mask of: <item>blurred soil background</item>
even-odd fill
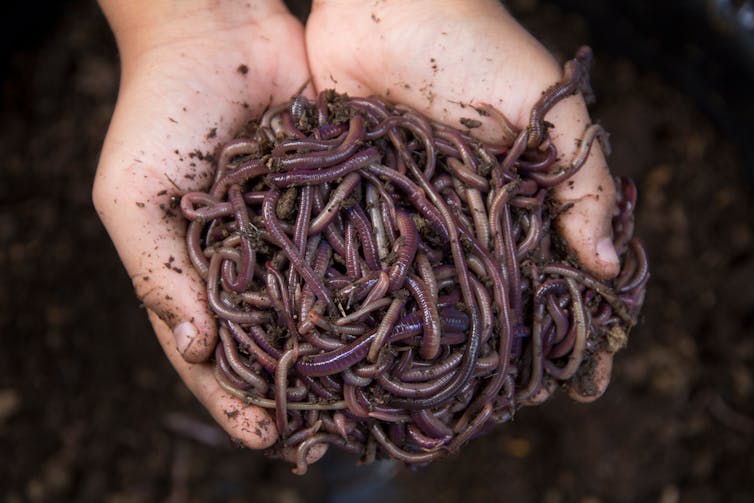
[[[663,37],[640,31],[657,29],[659,2],[617,2],[644,5],[648,25],[617,19],[611,31],[574,2],[510,1],[511,11],[563,60],[584,42],[594,46],[593,86],[599,99],[591,114],[611,132],[613,172],[634,177],[640,189],[637,231],[650,251],[652,275],[644,314],[626,349],[618,354],[608,394],[592,405],[578,405],[560,394],[540,408],[521,410],[512,422],[471,443],[460,454],[415,471],[400,469],[392,481],[401,502],[505,501],[558,503],[754,501],[754,200],[747,149],[752,149],[751,96],[735,93],[739,82],[703,60],[706,43],[679,45],[682,56],[668,55]],[[294,503],[324,500],[338,489],[327,482],[320,462],[304,478],[291,475],[288,466],[233,446],[183,386],[161,351],[89,198],[100,146],[117,96],[118,58],[112,36],[94,1],[75,0],[37,4],[33,17],[21,16],[4,33],[0,120],[0,501],[29,501],[244,501]],[[631,31],[647,44],[620,48],[610,36],[628,37]],[[708,81],[702,85],[684,85],[684,72]],[[750,2],[726,2],[739,13]],[[691,22],[677,13],[666,24]],[[739,79],[752,78],[743,64]],[[296,3],[296,10],[305,16],[306,5]]]

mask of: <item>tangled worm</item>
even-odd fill
[[[630,180],[618,178],[618,211],[613,221],[614,243],[622,261],[617,279],[603,283],[577,267],[564,251],[551,225],[559,210],[550,197],[550,189],[576,173],[584,163],[595,140],[606,141],[601,126],[589,125],[572,160],[560,165],[543,116],[558,100],[588,88],[589,48],[582,48],[566,66],[563,80],[547,90],[531,112],[529,126],[519,131],[491,107],[481,111],[499,119],[506,133],[498,144],[485,144],[465,132],[431,121],[406,106],[393,106],[377,98],[352,98],[326,90],[313,103],[300,96],[269,110],[219,151],[215,180],[208,191],[184,194],[180,210],[189,221],[187,239],[189,257],[206,283],[209,305],[217,317],[220,337],[215,353],[216,379],[225,390],[248,403],[272,410],[281,437],[273,451],[296,464],[295,473],[305,473],[308,450],[319,444],[331,444],[360,455],[364,463],[386,456],[408,463],[426,463],[456,450],[492,425],[509,420],[520,406],[540,403],[559,383],[580,384],[579,393],[589,394],[590,362],[596,351],[614,351],[637,320],[649,275],[646,252],[632,235],[636,188]]]

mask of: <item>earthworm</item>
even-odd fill
[[[371,302],[365,301],[359,309],[352,312],[348,315],[339,319],[335,323],[336,326],[342,326],[357,321],[359,321],[374,311],[383,309],[391,303],[391,299],[381,296],[376,300]]]
[[[225,197],[230,186],[234,184],[242,183],[247,179],[266,174],[268,172],[268,168],[258,160],[251,160],[242,164],[237,168],[219,178],[209,191],[209,195],[218,200]]]
[[[450,439],[450,437],[440,438],[434,438],[424,435],[418,427],[412,424],[409,424],[406,429],[407,436],[411,444],[416,446],[425,451],[433,451],[446,444]]]
[[[344,397],[349,413],[360,419],[368,419],[369,415],[368,404],[363,404],[361,398],[357,392],[357,390],[363,386],[357,386],[349,383],[345,383],[343,391]],[[371,383],[372,379],[368,378],[369,382]]]
[[[570,383],[616,325],[626,331],[635,324],[649,277],[648,259],[640,242],[633,238],[636,188],[629,180],[617,180],[617,208],[612,224],[622,269],[615,280],[600,280],[572,264],[553,238],[552,187],[572,177],[588,156],[595,139],[604,140],[602,127],[588,126],[569,164],[558,169],[558,151],[547,137],[546,113],[561,99],[587,87],[588,50],[567,64],[563,79],[545,92],[530,114],[529,126],[517,131],[501,113],[486,105],[477,110],[499,124],[503,136],[493,143],[485,143],[464,132],[436,123],[409,107],[389,104],[377,98],[349,98],[325,91],[312,102],[300,96],[270,109],[239,138],[220,148],[215,182],[206,192],[185,193],[179,206],[189,223],[186,232],[187,255],[206,285],[208,306],[218,319],[220,338],[214,353],[216,379],[223,390],[240,400],[269,410],[282,437],[272,451],[296,463],[299,474],[306,470],[306,458],[313,445],[329,443],[361,455],[365,462],[384,455],[409,463],[425,463],[454,451],[495,424],[509,420],[518,407],[538,403],[560,383]]]
[[[416,257],[415,266],[418,274],[424,282],[427,288],[431,301],[436,305],[438,301],[439,291],[436,279],[431,262],[425,253],[418,253]]]
[[[359,446],[355,445],[348,441],[337,435],[326,433],[317,433],[298,444],[296,454],[296,468],[292,471],[298,475],[304,475],[307,471],[307,465],[306,458],[311,448],[318,444],[333,444],[343,449],[353,452],[360,452]]]
[[[365,358],[374,339],[374,333],[370,333],[362,336],[349,344],[343,345],[332,351],[305,359],[301,359],[296,362],[296,371],[302,375],[315,376],[330,375],[339,373]]]
[[[234,387],[223,374],[219,367],[215,367],[214,375],[219,385],[229,394],[249,404],[252,404],[263,408],[274,409],[277,407],[275,399],[262,398],[245,392]],[[316,402],[288,402],[286,406],[288,410],[299,410],[303,411],[314,410],[318,411],[339,410],[345,409],[348,406],[344,400],[342,401]]]
[[[475,173],[469,168],[457,159],[450,157],[447,160],[447,165],[449,169],[458,179],[469,187],[485,193],[489,190],[489,183],[487,179]]]
[[[379,444],[384,448],[386,452],[394,458],[400,461],[413,464],[420,463],[425,463],[433,460],[439,457],[443,451],[435,450],[428,452],[412,452],[406,451],[397,446],[390,441],[376,422],[370,423],[370,431]]]
[[[519,262],[529,253],[534,250],[540,241],[540,234],[542,231],[542,218],[540,209],[536,207],[529,215],[527,223],[528,225],[527,233],[524,239],[518,242],[516,252],[516,257]]]
[[[331,224],[337,216],[340,209],[346,199],[360,181],[360,177],[358,173],[350,173],[345,177],[343,181],[331,195],[330,199],[315,218],[312,221],[309,227],[309,233],[315,234],[320,232]]]
[[[208,194],[194,192],[181,199],[180,208],[182,213],[193,221],[206,222],[222,217],[229,216],[233,210],[231,204],[226,202],[222,203],[218,202],[215,198]]]
[[[377,180],[372,179],[366,190],[366,202],[370,218],[375,235],[375,239],[377,246],[379,260],[384,259],[388,253],[388,245],[382,217],[380,211],[378,185],[373,182]],[[370,180],[366,173],[362,173],[363,178]]]
[[[249,158],[260,153],[260,142],[258,139],[244,138],[238,138],[228,142],[223,146],[218,155],[218,168],[215,174],[214,183],[224,176],[229,168],[237,168],[242,162],[243,158]]]
[[[421,189],[406,176],[383,166],[376,164],[371,164],[368,168],[369,171],[385,179],[400,189],[407,195],[409,200],[420,213],[423,217],[427,219],[433,227],[445,237],[449,236],[448,235],[447,223],[443,220],[436,207],[431,206],[424,193]]]
[[[255,324],[263,323],[269,320],[269,312],[258,310],[250,310],[248,311],[236,309],[226,305],[220,297],[220,269],[222,262],[222,257],[218,254],[214,254],[211,259],[208,273],[207,288],[208,302],[213,311],[224,318],[238,323]]]
[[[254,339],[248,337],[240,326],[237,325],[230,321],[226,322],[232,333],[234,338],[239,341],[238,334],[244,334],[243,345],[239,344],[249,355],[249,361],[257,361],[266,371],[273,371],[277,363],[277,358],[268,353],[261,347],[257,343]]]
[[[436,303],[432,302],[431,294],[426,284],[419,277],[412,275],[408,275],[406,283],[407,287],[414,299],[417,307],[422,316],[423,330],[423,338],[419,353],[421,357],[427,360],[432,360],[439,354],[440,346],[441,329],[440,318],[437,308]]]
[[[277,316],[287,327],[290,334],[295,335],[297,331],[292,318],[292,310],[286,282],[284,282],[280,272],[275,269],[269,261],[264,265],[267,272],[266,278],[268,297]]]
[[[410,215],[403,211],[396,212],[396,222],[400,237],[398,241],[397,258],[389,270],[389,291],[394,291],[402,288],[407,277],[409,266],[413,263],[418,247],[418,240],[419,238],[416,227]]]
[[[230,366],[225,354],[224,346],[222,343],[218,343],[215,350],[215,359],[217,367],[234,387],[243,390],[248,389],[251,385],[236,375]]]
[[[309,314],[310,319],[314,325],[329,333],[336,335],[343,335],[358,336],[362,335],[368,331],[368,327],[363,325],[347,324],[343,324],[337,325],[332,323],[321,314],[313,310]]]
[[[466,171],[471,175],[475,175],[477,171],[477,163],[476,158],[463,135],[460,131],[446,127],[437,128],[436,134],[437,138],[448,141],[456,148],[463,162],[459,164],[456,158],[450,157],[446,158],[449,165],[452,161],[456,161],[456,167],[448,166],[453,173],[457,169],[462,169]],[[481,178],[475,178],[486,187],[487,181]],[[479,189],[485,191],[485,187]]]
[[[528,177],[542,187],[553,187],[561,183],[571,177],[578,171],[579,171],[588,158],[593,142],[595,138],[602,139],[606,134],[603,128],[597,124],[588,126],[570,163],[565,167],[550,173],[532,172],[528,174]]]
[[[221,325],[218,331],[223,348],[225,351],[225,359],[236,374],[239,377],[252,386],[253,386],[257,393],[262,394],[266,392],[268,387],[267,382],[258,375],[251,371],[242,361],[237,349],[227,328]]]
[[[369,305],[375,302],[379,299],[382,299],[389,289],[390,283],[390,278],[386,271],[380,271],[377,280],[362,303],[365,306]]]
[[[285,158],[276,159],[280,169],[284,171],[305,170],[314,170],[330,166],[344,162],[352,156],[355,151],[359,149],[359,140],[363,138],[364,132],[363,118],[355,114],[349,125],[348,134],[340,145],[331,151],[324,153],[319,151],[299,154]]]
[[[444,360],[425,367],[418,367],[402,371],[395,371],[394,374],[403,381],[408,382],[416,382],[434,379],[446,374],[456,368],[461,363],[463,352],[457,351],[451,354]]]
[[[274,147],[270,154],[274,157],[280,157],[299,150],[320,151],[329,149],[333,144],[332,140],[328,141],[305,139],[293,139],[282,142]]]
[[[279,225],[277,225],[277,218],[273,209],[280,195],[280,190],[272,189],[267,195],[263,204],[264,218],[267,226],[274,238],[285,251],[292,265],[297,271],[311,286],[314,292],[319,298],[328,303],[332,302],[330,297],[324,286],[311,269],[304,261],[301,255]]]
[[[518,158],[517,165],[519,171],[527,172],[536,171],[541,171],[550,168],[555,161],[558,153],[557,148],[551,143],[549,143],[546,148],[546,154],[543,156],[541,152],[537,151],[534,159],[531,160]]]
[[[531,360],[532,364],[528,383],[525,387],[517,392],[516,398],[519,402],[525,400],[535,394],[539,387],[541,382],[543,347],[542,340],[543,336],[542,329],[545,308],[544,304],[540,303],[535,306],[533,324],[531,351]]]
[[[425,409],[426,410],[414,411],[411,414],[412,418],[421,431],[427,435],[436,438],[446,439],[453,436],[453,430],[444,422],[436,417],[434,413]]]
[[[473,221],[477,239],[482,247],[488,248],[490,240],[490,230],[487,212],[479,190],[469,188],[466,192],[466,201]]]
[[[633,277],[626,281],[625,281],[619,276],[616,280],[617,286],[616,291],[619,293],[627,292],[635,289],[639,287],[648,280],[649,274],[649,266],[646,252],[638,239],[629,240],[629,246],[636,258],[637,264]]]
[[[359,204],[355,204],[347,210],[348,215],[358,232],[361,243],[364,259],[368,267],[373,270],[381,270],[378,253],[378,246],[374,234],[367,216]]]
[[[313,194],[314,188],[310,186],[305,186],[299,191],[298,202],[298,212],[294,229],[293,238],[293,242],[300,254],[304,254],[306,250],[307,241],[309,234],[309,229],[312,207],[313,209]],[[298,285],[296,268],[290,268],[288,276],[288,285]]]
[[[315,422],[311,426],[300,429],[288,437],[284,441],[285,446],[294,446],[301,443],[305,440],[313,436],[318,433],[321,428],[323,424],[322,419],[319,419]]]
[[[348,221],[346,224],[344,240],[345,240],[345,258],[346,274],[350,279],[355,280],[361,277],[360,265],[357,247],[356,230],[352,221]]]
[[[499,143],[504,146],[508,146],[512,144],[518,134],[518,130],[503,113],[494,107],[486,103],[480,103],[475,106],[476,109],[480,111],[484,115],[489,116],[495,120],[498,125],[502,128],[503,132]]]
[[[434,394],[445,387],[454,375],[450,373],[445,373],[440,375],[433,381],[419,381],[408,383],[401,382],[391,379],[387,375],[382,374],[377,377],[377,380],[384,390],[395,396],[407,398],[413,398],[426,397]]]
[[[419,398],[409,402],[403,399],[394,400],[394,405],[401,405],[410,409],[423,408],[428,408],[441,404],[469,382],[480,345],[480,326],[479,314],[472,291],[459,240],[452,216],[439,195],[433,189],[415,165],[409,165],[409,169],[435,205],[448,229],[452,259],[457,271],[459,284],[464,302],[471,315],[471,329],[466,346],[463,360],[451,384],[430,398]]]
[[[375,362],[380,351],[386,340],[388,335],[392,330],[406,302],[405,296],[398,296],[393,299],[373,336],[367,354],[367,359],[371,362]]]
[[[379,152],[374,147],[370,147],[358,152],[347,160],[330,168],[319,170],[314,169],[308,170],[300,170],[283,173],[274,173],[267,176],[268,180],[270,184],[279,187],[286,187],[302,185],[317,185],[333,181],[345,175],[358,170],[371,163],[379,161],[380,156]]]
[[[571,298],[573,315],[572,314],[576,332],[576,338],[573,349],[565,366],[561,368],[548,360],[544,362],[545,368],[549,374],[556,378],[565,380],[571,377],[577,371],[583,357],[583,352],[586,341],[587,329],[587,324],[585,312],[580,291],[575,280],[570,277],[566,279]]]
[[[275,393],[276,415],[276,422],[279,432],[284,436],[287,431],[287,386],[288,372],[294,361],[298,348],[294,347],[284,353],[278,361],[275,371]]]
[[[546,135],[546,127],[544,123],[544,118],[547,113],[555,104],[563,99],[580,91],[588,86],[588,70],[592,55],[591,49],[587,47],[581,47],[578,51],[575,58],[565,63],[564,75],[562,81],[550,87],[537,102],[532,109],[527,129],[528,135],[527,145],[530,149],[538,146]]]

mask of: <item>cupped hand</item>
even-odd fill
[[[391,101],[407,104],[437,120],[458,127],[460,118],[471,116],[469,104],[490,104],[502,112],[518,127],[525,128],[529,119],[529,112],[544,90],[562,78],[561,68],[547,51],[510,16],[496,0],[423,0],[408,2],[378,2],[359,0],[316,0],[307,26],[307,48],[314,84],[317,89],[332,88],[354,95],[379,95]],[[614,186],[600,147],[593,148],[588,160],[570,183],[557,188],[556,193],[561,202],[572,202],[574,207],[559,218],[562,231],[582,264],[600,277],[611,277],[617,273],[617,260],[610,238],[610,222],[615,199]],[[545,118],[554,125],[549,134],[564,159],[569,159],[575,151],[589,121],[583,98],[577,94],[557,104]],[[474,132],[478,137],[495,141],[502,132],[492,121],[488,120]]]
[[[406,104],[440,122],[459,127],[461,118],[470,117],[484,121],[481,127],[473,131],[476,136],[491,141],[499,139],[503,130],[491,120],[476,116],[468,105],[489,104],[499,110],[519,129],[527,126],[530,110],[545,90],[562,78],[562,70],[549,53],[507,13],[498,0],[419,0],[408,2],[361,0],[315,0],[306,30],[307,53],[316,90],[331,88],[356,96],[377,95],[394,102]],[[615,203],[615,188],[602,151],[595,143],[586,162],[569,181],[555,188],[555,197],[562,203],[572,206],[556,220],[561,232],[579,262],[599,278],[609,278],[617,275],[619,263],[611,238],[611,220]],[[549,136],[564,160],[572,158],[590,120],[582,95],[574,95],[556,104],[544,118],[553,125]],[[596,398],[604,391],[609,381],[612,354],[601,354],[597,356],[596,383],[597,394],[587,397],[573,391],[574,398],[586,401]]]
[[[102,0],[101,5],[115,33],[121,57],[122,71],[118,100],[102,151],[93,192],[94,203],[133,282],[136,293],[147,309],[161,345],[185,383],[229,434],[253,449],[272,445],[278,434],[263,410],[245,404],[221,390],[207,361],[217,342],[216,321],[207,308],[205,286],[188,259],[184,237],[186,225],[175,206],[175,198],[185,192],[207,188],[212,181],[211,163],[207,158],[219,144],[228,141],[247,119],[259,115],[268,104],[287,100],[309,80],[302,27],[279,1],[211,2],[200,0],[123,2]]]

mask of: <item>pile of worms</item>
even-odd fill
[[[636,323],[649,275],[645,250],[633,236],[636,187],[630,180],[616,178],[617,206],[613,222],[614,243],[622,264],[617,278],[603,282],[578,267],[555,230],[554,221],[567,208],[554,202],[550,190],[580,170],[596,140],[607,147],[604,129],[592,124],[585,130],[573,159],[561,159],[547,135],[546,111],[565,97],[588,90],[589,48],[582,48],[565,66],[562,80],[545,91],[531,111],[529,125],[519,130],[490,105],[470,108],[499,122],[503,132],[495,144],[480,142],[472,134],[479,121],[463,119],[464,130],[431,121],[409,107],[390,104],[376,97],[355,98],[325,90],[312,101],[300,96],[268,110],[218,151],[216,177],[207,192],[186,193],[181,200],[182,214],[188,219],[187,244],[191,260],[206,284],[208,302],[218,321],[219,339],[214,355],[216,377],[223,389],[247,403],[268,409],[281,436],[273,451],[296,464],[294,473],[305,474],[309,449],[319,444],[333,445],[354,453],[364,462],[390,457],[409,464],[423,464],[456,451],[469,440],[512,417],[518,407],[540,403],[560,385],[576,387],[588,396],[593,354],[614,349]]]

